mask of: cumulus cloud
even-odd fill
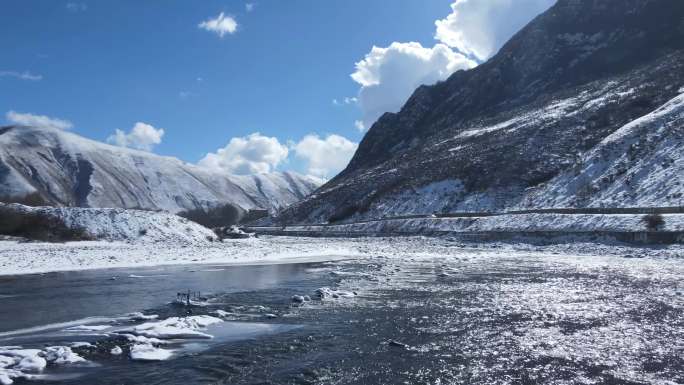
[[[155,145],[160,144],[165,133],[165,130],[161,128],[157,129],[151,125],[141,122],[137,122],[128,134],[118,128],[107,140],[107,142],[118,146],[132,148],[147,151],[151,151]]]
[[[0,77],[9,77],[18,79],[23,80],[35,81],[39,81],[43,79],[42,75],[34,74],[28,71],[18,72],[20,71],[0,71]]]
[[[253,3],[246,3],[245,6],[245,10],[248,12],[252,12],[254,10],[255,4]]]
[[[374,46],[364,59],[356,63],[356,71],[351,75],[352,79],[361,86],[358,96],[358,102],[363,114],[362,121],[363,127],[369,127],[385,112],[397,112],[417,87],[424,84],[432,84],[445,79],[455,71],[461,69],[468,69],[473,67],[477,64],[443,44],[438,44],[431,48],[423,46],[416,42],[403,43],[395,42],[385,48]],[[357,128],[362,127],[356,123]]]
[[[465,54],[469,55],[483,61],[495,54],[506,41],[537,15],[552,6],[557,0],[456,0],[451,6],[453,12],[444,19],[435,21],[436,29],[435,38]]]
[[[354,124],[361,131],[368,129],[384,112],[397,112],[418,86],[443,80],[457,70],[471,68],[495,54],[509,38],[537,15],[552,6],[557,0],[453,0],[451,13],[446,18],[435,21],[436,29],[435,38],[440,41],[432,48],[413,42],[406,43],[396,42],[385,48],[374,46],[364,59],[356,63],[356,70],[351,76],[361,87],[359,92],[357,105],[362,109],[362,119]]]
[[[6,120],[14,124],[27,126],[65,130],[71,129],[73,125],[70,121],[57,118],[52,118],[47,116],[28,113],[21,113],[10,110],[6,114]]]
[[[300,141],[292,146],[296,157],[306,162],[306,172],[315,177],[324,178],[328,178],[341,171],[346,167],[358,147],[358,143],[354,143],[343,137],[338,135],[328,135],[325,139],[313,134],[306,136]]]
[[[230,16],[226,16],[222,11],[217,17],[209,19],[198,24],[198,27],[207,31],[213,32],[222,38],[226,34],[232,34],[236,32],[238,25],[235,19]]]
[[[71,12],[79,12],[86,11],[87,9],[87,4],[86,4],[82,2],[70,2],[66,3],[66,9]]]
[[[271,172],[276,167],[287,159],[289,151],[287,146],[280,143],[277,138],[264,136],[259,133],[254,133],[244,137],[233,138],[225,147],[220,149],[216,152],[207,154],[199,163],[200,166],[215,169],[222,170],[228,173],[242,175],[265,173]]]

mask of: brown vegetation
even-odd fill
[[[26,212],[18,210],[9,206],[0,205],[0,235],[16,236],[33,240],[56,242],[91,240],[92,238],[84,229],[68,227],[63,221],[56,217],[42,213],[34,212]]]
[[[657,231],[664,227],[665,223],[664,217],[660,214],[648,214],[643,217],[642,220],[646,225],[647,229],[650,231]]]
[[[33,192],[23,196],[0,196],[0,202],[9,204],[14,203],[22,204],[23,205],[33,207],[46,206],[50,206],[49,202],[43,198],[41,194],[37,192]]]
[[[208,228],[226,227],[236,225],[241,220],[244,215],[244,210],[236,205],[230,204],[226,204],[224,205],[209,209],[200,209],[190,210],[178,213],[178,215],[199,224]]]

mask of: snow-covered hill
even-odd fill
[[[26,215],[34,215],[46,218],[54,218],[66,228],[81,233],[91,240],[117,241],[137,243],[154,243],[163,242],[167,245],[179,244],[183,245],[202,244],[213,242],[216,238],[215,234],[210,230],[186,219],[170,213],[137,210],[108,208],[40,207],[30,207],[17,204],[0,205],[3,209]]]
[[[291,204],[305,197],[318,186],[318,182],[310,178],[289,172],[247,176],[228,175],[183,162],[178,159],[109,145],[84,138],[72,133],[50,128],[13,126],[0,128],[0,196],[21,196],[36,192],[51,203],[66,206],[157,209],[175,212],[190,209],[210,207],[231,202],[245,209],[261,208],[273,211]]]

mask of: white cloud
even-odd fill
[[[31,72],[27,71],[20,72],[16,71],[0,71],[0,77],[10,77],[22,80],[37,81],[39,81],[43,79],[42,75],[32,74]]]
[[[424,47],[419,43],[414,42],[406,43],[393,42],[388,48],[383,48],[374,46],[364,59],[356,63],[356,70],[351,76],[354,81],[361,85],[357,102],[363,113],[362,122],[365,127],[370,127],[384,112],[397,112],[417,87],[424,84],[432,84],[445,79],[457,70],[472,68],[477,64],[443,44],[438,44],[431,48]]]
[[[346,105],[356,104],[359,100],[355,97],[346,97],[341,100],[335,99],[332,100],[333,105],[337,106]]]
[[[341,171],[346,167],[358,147],[358,143],[354,143],[343,137],[338,135],[330,135],[323,139],[314,134],[305,136],[300,142],[293,145],[296,157],[305,161],[307,165],[307,173],[316,177],[324,178],[328,178]]]
[[[219,149],[216,153],[208,153],[198,164],[204,167],[226,171],[227,173],[243,175],[263,173],[271,172],[276,167],[287,159],[289,152],[287,146],[281,144],[277,138],[264,136],[259,133],[254,133],[244,137],[232,138],[228,144],[223,148]]]
[[[70,2],[66,3],[66,9],[71,12],[81,12],[87,10],[87,4],[80,2]]]
[[[157,129],[151,125],[141,122],[137,122],[128,134],[118,128],[113,136],[112,134],[106,141],[118,146],[132,148],[147,151],[151,151],[155,145],[161,144],[165,131],[163,128]]]
[[[231,34],[236,33],[238,25],[235,19],[231,16],[227,16],[222,12],[215,18],[211,18],[207,20],[200,23],[198,27],[207,31],[213,32],[217,34],[223,38],[226,33]]]
[[[455,0],[451,7],[453,12],[444,19],[435,21],[436,29],[435,38],[465,54],[475,57],[482,62],[495,54],[506,41],[537,15],[552,6],[557,0]]]
[[[359,120],[356,120],[354,123],[355,128],[360,132],[362,132],[366,130],[366,127],[363,121]]]
[[[19,113],[11,110],[6,113],[6,119],[10,122],[14,124],[34,127],[49,128],[64,130],[72,129],[73,125],[70,121],[56,118],[52,118],[47,116],[28,113]]]
[[[246,11],[248,12],[252,12],[254,10],[255,4],[253,3],[246,3],[245,6]]]

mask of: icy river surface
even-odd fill
[[[0,384],[54,383],[59,384],[561,384],[684,384],[684,260],[673,258],[617,256],[593,257],[527,253],[480,254],[475,251],[442,258],[432,255],[365,258],[319,263],[243,266],[202,265],[129,269],[115,269],[0,277]],[[190,306],[174,302],[178,292],[199,291]]]

